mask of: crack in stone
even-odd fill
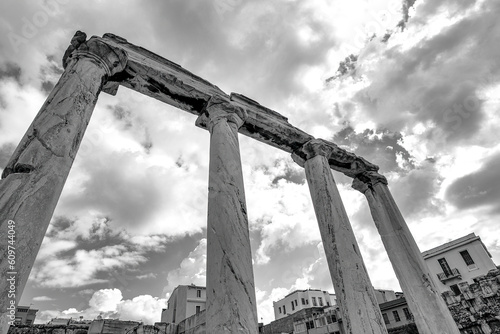
[[[52,150],[52,149],[48,144],[43,141],[39,135],[39,132],[35,129],[33,129],[33,133],[34,137],[38,140],[43,147],[50,152],[55,156],[62,158],[64,157],[64,155],[58,154]]]

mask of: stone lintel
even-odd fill
[[[381,184],[387,185],[388,183],[387,179],[382,175],[374,171],[366,172],[358,175],[353,179],[352,188],[357,190],[364,194],[368,189],[373,189],[374,185],[378,183],[383,183]]]
[[[292,159],[303,168],[306,161],[318,155],[324,156],[328,161],[331,168],[344,174],[351,177],[355,177],[360,174],[366,173],[375,172],[379,169],[379,167],[352,153],[340,148],[335,144],[322,139],[312,139],[303,145],[292,153]]]
[[[211,97],[216,95],[228,99],[233,105],[241,107],[246,110],[248,117],[244,124],[239,129],[240,133],[267,144],[291,153],[313,137],[290,124],[284,116],[275,111],[265,107],[243,95],[235,93],[229,95],[216,86],[190,72],[179,65],[143,48],[130,43],[123,38],[112,34],[104,34],[101,40],[109,45],[125,50],[128,55],[128,62],[125,70],[117,75],[113,76],[110,80],[117,81],[121,85],[198,116],[200,116]]]
[[[204,113],[211,99],[216,96],[221,98],[234,107],[243,108],[247,117],[239,128],[238,132],[259,141],[290,153],[300,150],[303,145],[315,137],[290,124],[287,118],[275,111],[270,109],[243,95],[235,93],[227,94],[218,87],[185,69],[181,66],[139,46],[130,43],[122,37],[107,33],[102,38],[93,37],[112,47],[125,51],[129,57],[125,70],[112,76],[109,80],[200,117]],[[352,177],[364,171],[377,171],[378,167],[359,157],[325,141],[327,143],[335,147],[328,159],[331,168]],[[206,128],[200,118],[198,126]],[[298,153],[298,158],[305,159]]]
[[[207,130],[211,132],[214,125],[223,120],[225,120],[229,123],[235,124],[238,130],[244,123],[247,118],[247,114],[244,108],[232,104],[229,100],[224,97],[215,95],[211,97],[201,114],[197,119],[195,124],[199,127]]]

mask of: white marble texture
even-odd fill
[[[321,155],[317,155],[305,161],[306,176],[320,231],[331,276],[342,317],[342,323],[345,334],[362,333],[387,333],[379,307],[356,240],[327,159]]]
[[[206,123],[211,134],[210,142],[209,187],[207,237],[207,314],[206,333],[258,333],[258,327],[254,280],[243,179],[238,138],[238,129],[243,123],[244,111],[228,105],[224,100],[212,99],[201,118],[205,118]]]
[[[443,299],[435,288],[435,279],[431,276],[418,247],[388,188],[386,179],[377,173],[366,173],[366,177],[361,177],[363,181],[355,179],[353,183],[353,187],[365,194],[375,223],[392,265],[414,318],[419,334],[459,334],[459,330],[448,309]]]
[[[18,303],[71,167],[105,79],[108,75],[123,69],[126,62],[126,55],[121,51],[117,54],[104,44],[98,42],[85,45],[86,50],[82,52],[76,51],[59,81],[49,96],[24,136],[5,169],[0,184],[0,235],[7,237],[8,220],[15,221],[15,260],[14,271],[10,267],[6,256],[2,256],[0,267],[1,276],[0,285],[0,319],[2,326],[0,334],[6,332],[10,320],[6,311],[10,302],[8,282],[4,279],[8,272],[16,271],[15,295],[16,303]],[[7,240],[1,240],[0,251],[3,255],[7,253]]]

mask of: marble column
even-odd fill
[[[372,216],[381,237],[383,243],[407,301],[409,308],[413,314],[419,333],[424,334],[459,334],[458,328],[445,302],[436,288],[434,278],[430,274],[417,245],[387,186],[387,181],[385,177],[375,172],[368,172],[358,175],[353,182],[353,187],[361,192],[366,196]]]
[[[0,267],[1,274],[0,287],[0,333],[6,333],[10,321],[15,319],[11,315],[10,309],[18,303],[73,162],[100,92],[108,77],[124,69],[127,61],[126,54],[94,39],[85,42],[85,34],[78,32],[72,40],[71,52],[67,52],[64,58],[65,70],[27,131],[4,170],[0,182],[0,248],[2,256]]]
[[[254,280],[242,170],[239,148],[238,131],[246,117],[245,111],[241,108],[233,106],[225,99],[218,97],[212,97],[204,111],[197,121],[198,126],[206,127],[210,133],[209,193],[208,199],[207,248],[207,296],[206,333],[250,333],[254,334],[258,332],[257,313]]]
[[[310,140],[291,156],[297,163],[305,168],[306,176],[310,191],[333,284],[342,316],[342,324],[345,334],[368,333],[376,334],[387,333],[373,287],[368,276],[360,251],[328,162],[328,158],[338,147],[322,140]]]

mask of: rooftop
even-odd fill
[[[382,311],[398,306],[406,304],[406,300],[404,297],[389,301],[379,304],[379,306],[381,310]]]
[[[288,294],[283,298],[285,298],[294,294],[298,292],[302,292],[313,291],[325,292],[332,295],[333,294],[327,291],[324,291],[320,289],[309,289],[311,288],[307,289],[301,290],[296,290]]]
[[[478,240],[481,244],[486,252],[491,258],[491,254],[488,251],[485,246],[482,242],[479,236],[476,236],[475,233],[471,233],[463,237],[450,241],[439,246],[423,252],[422,253],[423,258],[426,259],[440,254],[454,248],[465,245],[474,241]]]

